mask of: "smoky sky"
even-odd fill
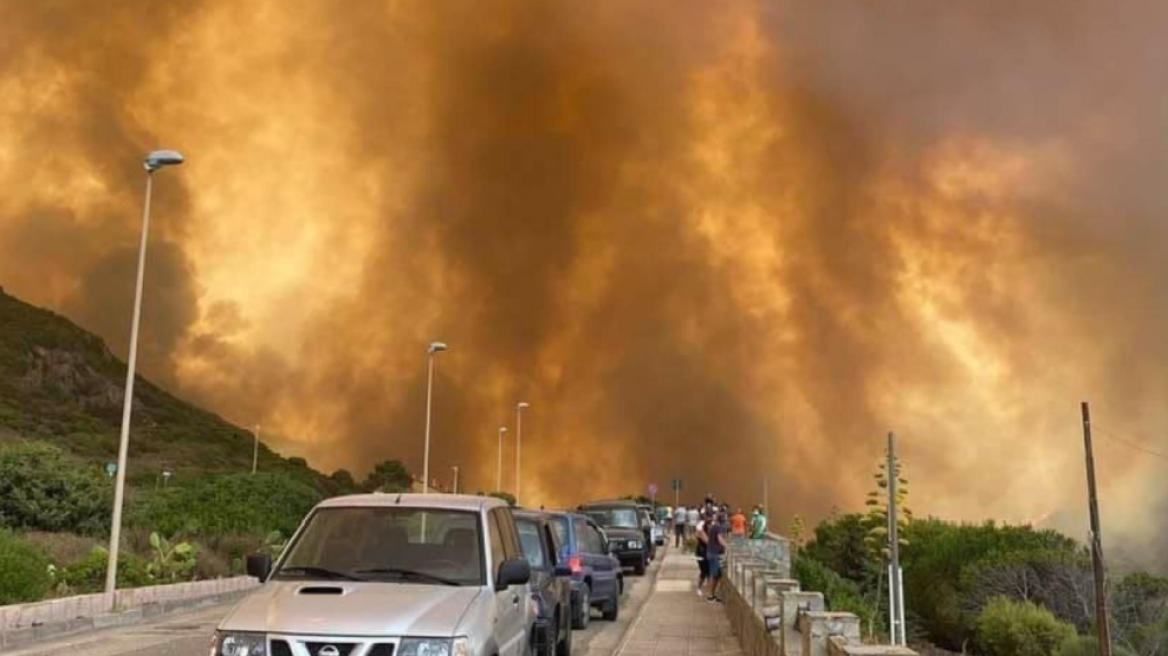
[[[859,508],[888,430],[898,431],[917,514],[1053,523],[1078,536],[1084,522],[1078,401],[1095,401],[1100,422],[1151,447],[1165,448],[1165,184],[1165,7],[1155,2],[716,2],[372,2],[3,2],[0,6],[0,285],[62,312],[125,351],[146,150],[181,149],[189,162],[157,175],[144,316],[142,365],[147,374],[242,425],[261,423],[278,450],[360,475],[379,459],[395,457],[421,469],[427,342],[443,339],[452,347],[437,359],[432,475],[446,480],[457,463],[469,490],[494,488],[498,425],[508,425],[503,487],[512,488],[516,402],[524,399],[524,487],[528,500],[562,504],[684,480],[684,499],[713,492],[743,506],[761,501],[764,477],[776,519]],[[1141,543],[1158,528],[1163,462],[1100,441],[1104,512],[1118,533]]]

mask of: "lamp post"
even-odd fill
[[[498,455],[497,460],[496,483],[495,487],[497,492],[501,492],[502,468],[503,438],[507,431],[507,427],[501,426],[498,431]]]
[[[516,418],[517,422],[516,447],[515,495],[517,503],[521,493],[521,467],[522,423],[522,411],[531,405],[526,402],[519,402],[516,406]]]
[[[459,476],[459,466],[456,465],[452,467],[454,476],[453,479],[453,487],[452,494],[458,494]]]
[[[424,454],[423,477],[423,493],[428,493],[429,483],[429,460],[432,411],[432,396],[435,359],[435,354],[448,350],[446,343],[434,341],[428,346],[428,367],[426,413]]]
[[[261,427],[258,423],[255,427],[253,435],[254,437],[252,474],[255,475],[258,469],[258,450],[260,431]]]
[[[148,236],[153,177],[155,171],[166,166],[179,165],[184,161],[182,154],[172,150],[154,150],[145,157],[146,182],[143,215],[129,348],[127,371],[117,465],[111,526],[109,554],[105,585],[105,592],[110,610],[114,609],[118,557],[124,493],[129,434],[133,397],[137,347],[141,307],[145,260]]]

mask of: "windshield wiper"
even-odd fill
[[[277,572],[276,576],[287,574],[290,575],[303,575],[333,579],[339,579],[355,581],[360,581],[365,580],[353,575],[318,567],[308,566],[284,567]]]
[[[418,580],[422,580],[449,586],[461,586],[463,584],[455,580],[419,571],[397,568],[370,568],[357,570],[353,573],[360,574],[390,574],[399,576],[403,578],[410,578]]]

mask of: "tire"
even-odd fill
[[[644,576],[646,569],[646,563],[644,557],[634,566],[634,573],[639,576]]]
[[[591,595],[590,586],[586,585],[581,589],[579,597],[580,601],[572,618],[572,628],[576,630],[583,630],[587,628],[590,621],[591,605]]]
[[[572,636],[573,632],[570,624],[566,624],[561,632],[559,643],[556,645],[555,652],[556,656],[571,656],[572,646]]]
[[[617,620],[619,613],[619,597],[611,599],[603,606],[602,615],[603,619],[610,622]]]

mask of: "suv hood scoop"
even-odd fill
[[[303,595],[341,595],[345,594],[345,589],[341,587],[337,586],[305,585],[296,590],[296,594]]]

